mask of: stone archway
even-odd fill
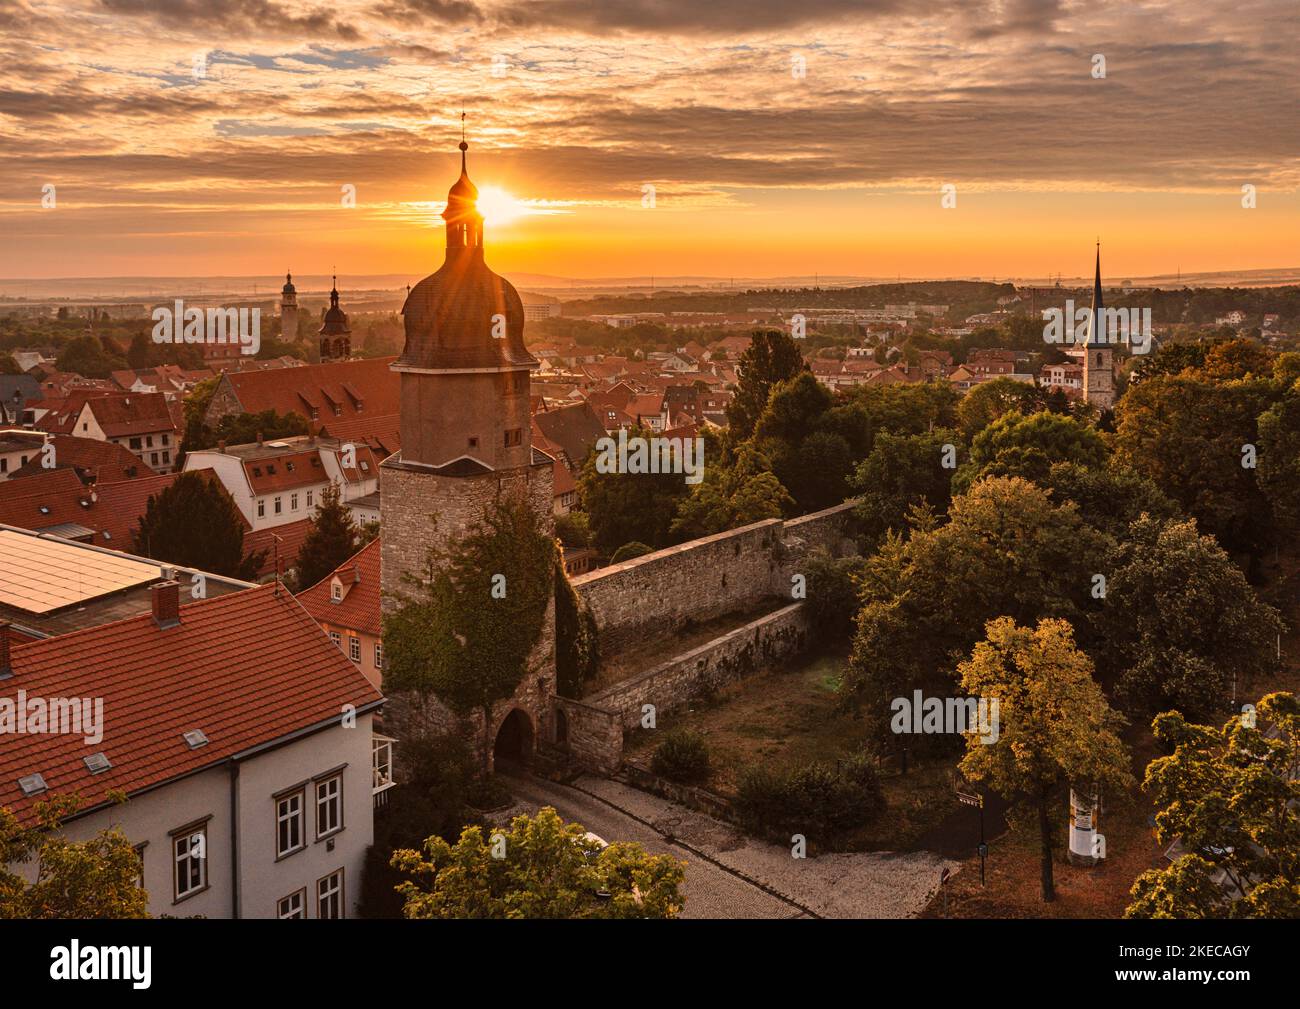
[[[515,708],[505,718],[498,729],[493,749],[493,766],[498,769],[505,765],[521,766],[527,763],[532,755],[534,743],[534,729],[528,714],[519,708]]]

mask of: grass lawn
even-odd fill
[[[706,787],[717,793],[733,797],[741,771],[749,766],[787,767],[816,760],[832,763],[861,749],[866,738],[862,726],[853,716],[837,709],[837,692],[845,658],[841,655],[828,655],[783,665],[730,685],[707,703],[660,718],[658,730],[632,732],[625,743],[627,757],[648,763],[661,732],[681,726],[703,734],[708,744],[714,772]],[[889,810],[877,821],[844,840],[847,850],[910,850],[918,838],[956,809],[949,784],[953,761],[931,761],[912,765],[907,776],[890,769],[882,771],[882,784]]]

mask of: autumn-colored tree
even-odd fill
[[[1163,845],[1179,838],[1183,852],[1168,867],[1146,870],[1134,884],[1125,918],[1300,918],[1300,702],[1290,693],[1272,693],[1219,728],[1188,723],[1179,712],[1164,712],[1153,721],[1153,733],[1173,753],[1154,759],[1147,767],[1143,787],[1157,805],[1156,836]]]
[[[81,802],[74,797],[61,797],[37,803],[34,823],[26,827],[6,808],[0,808],[0,919],[105,919],[148,918],[148,892],[138,885],[141,861],[127,837],[117,828],[105,828],[84,841],[70,841],[60,831],[61,823],[76,812]],[[14,865],[35,864],[35,882],[30,882],[13,869]]]
[[[397,888],[405,900],[404,914],[411,919],[588,919],[676,918],[683,906],[684,863],[666,855],[649,855],[637,843],[604,843],[590,838],[582,825],[563,822],[552,807],[544,807],[535,817],[517,816],[508,828],[485,837],[481,827],[467,827],[454,846],[434,835],[426,841],[421,852],[404,848],[393,853],[392,865],[412,877]]]
[[[961,690],[973,697],[998,699],[997,739],[989,743],[978,733],[968,733],[960,769],[968,780],[986,785],[1020,808],[1036,815],[1040,837],[1042,901],[1054,901],[1053,858],[1054,809],[1066,787],[1074,784],[1120,797],[1133,785],[1126,748],[1117,733],[1124,720],[1108,706],[1101,689],[1092,676],[1092,662],[1075,644],[1071,625],[1063,619],[1043,619],[1031,630],[1004,616],[987,624],[986,637],[959,667]]]

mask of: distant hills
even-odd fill
[[[574,278],[543,274],[505,272],[505,276],[519,289],[564,300],[587,299],[603,295],[650,296],[667,291],[720,294],[756,289],[831,288],[904,283],[918,284],[956,280],[1009,283],[1019,286],[1053,286],[1057,277],[877,277],[838,275],[810,275],[728,278],[697,276]],[[139,301],[181,296],[203,297],[277,298],[284,281],[282,274],[254,276],[144,277],[83,277],[28,279],[0,279],[0,297],[9,300]],[[1300,266],[1256,270],[1176,273],[1145,277],[1105,276],[1106,286],[1117,286],[1125,280],[1137,287],[1262,287],[1300,284]],[[424,274],[382,274],[340,277],[341,288],[349,298],[368,292],[400,293]],[[327,292],[331,285],[330,275],[295,274],[294,283],[300,295]],[[1062,287],[1090,286],[1091,276],[1059,278]]]

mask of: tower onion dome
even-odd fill
[[[335,275],[333,288],[330,293],[330,307],[325,313],[319,335],[326,336],[346,335],[351,333],[348,323],[348,317],[339,306],[339,293],[337,289],[337,279]]]
[[[459,144],[462,156],[462,172],[448,193],[447,205],[442,215],[446,229],[446,259],[438,271],[420,281],[410,291],[403,307],[405,348],[393,367],[399,371],[515,371],[539,367],[539,362],[526,349],[523,340],[524,313],[521,300],[514,286],[485,266],[483,248],[483,219],[476,206],[478,191],[466,172],[466,141]]]
[[[282,289],[282,294],[292,294],[296,293],[296,288],[292,282],[291,273],[286,272],[286,281]]]

